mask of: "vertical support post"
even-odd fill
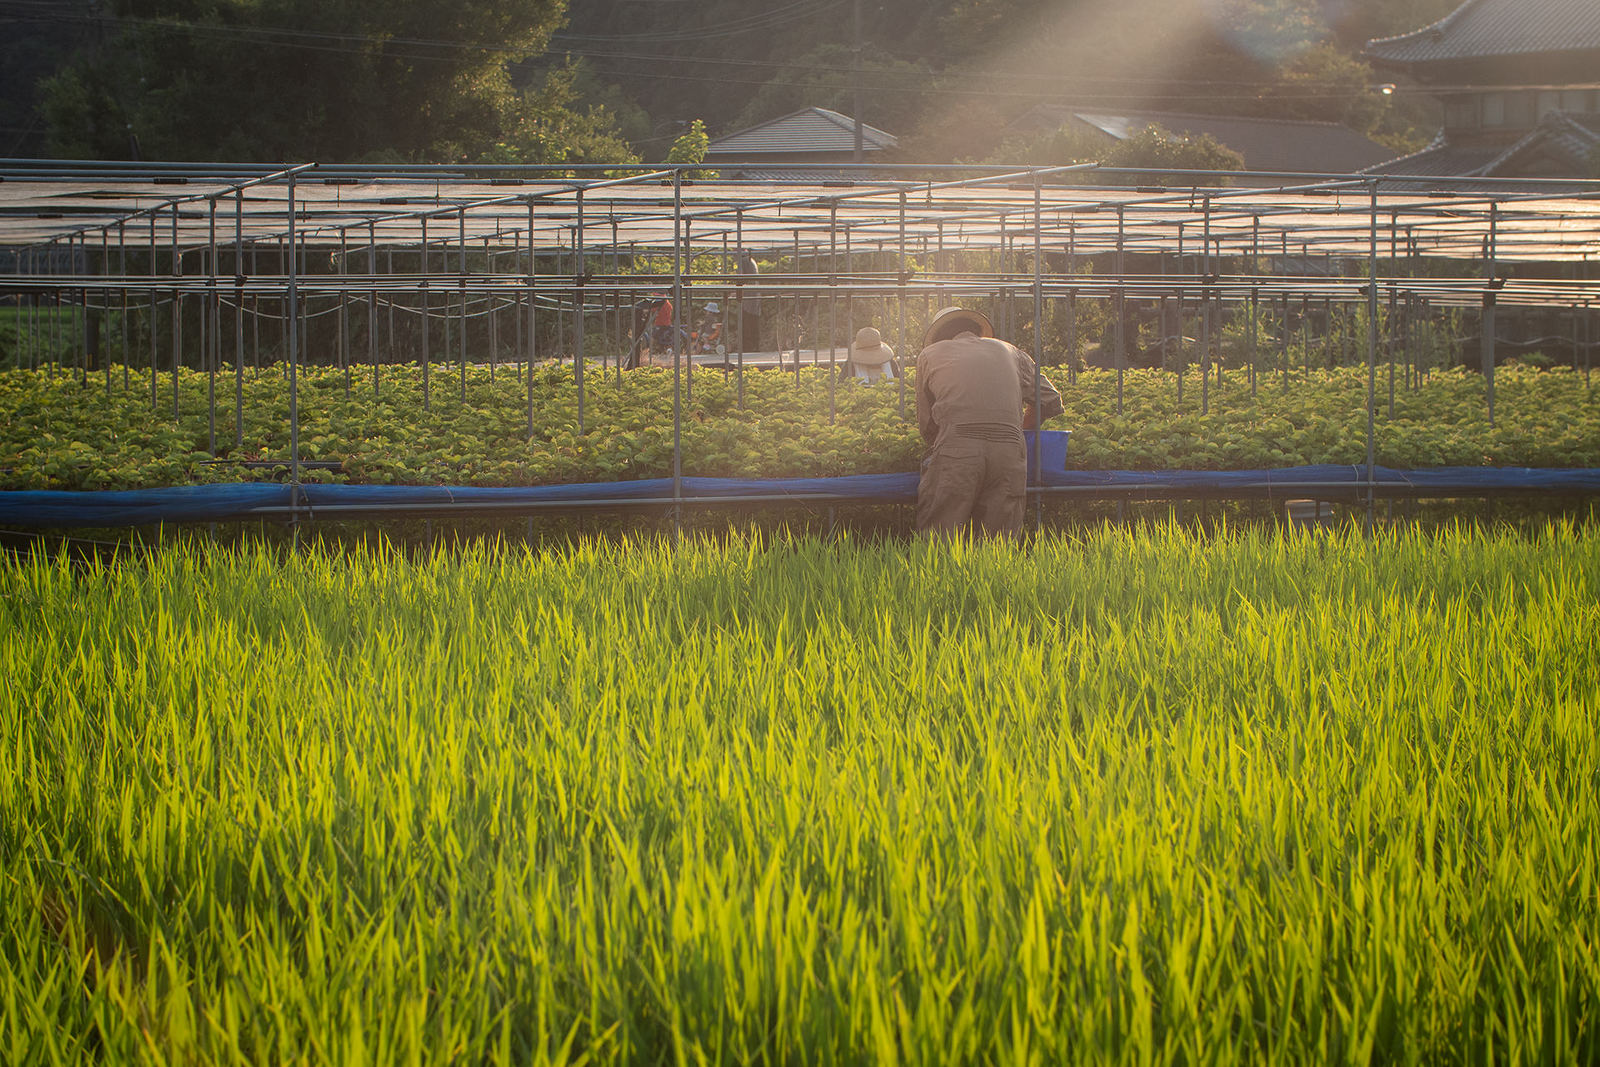
[[[576,192],[576,221],[574,233],[574,273],[575,277],[574,338],[574,374],[577,397],[577,431],[580,436],[585,432],[584,356],[585,340],[585,247],[584,190],[580,187]]]
[[[369,221],[368,225],[369,237],[367,304],[367,324],[369,357],[373,378],[372,383],[374,400],[379,397],[379,374],[377,303],[377,252],[375,230],[375,222]]]
[[[258,295],[251,295],[251,306],[253,370],[255,378],[259,379],[261,371],[261,326],[260,299]],[[258,262],[258,248],[256,242],[252,239],[250,251],[251,274],[259,277]]]
[[[901,346],[899,350],[903,353],[909,351],[905,327],[905,292],[907,259],[906,246],[907,218],[907,193],[902,189],[899,194],[898,203],[898,214],[899,236],[898,245],[898,276],[899,290],[897,295],[898,313],[898,327],[897,334]],[[905,375],[899,375],[897,381],[899,416],[906,418]]]
[[[487,319],[489,382],[493,384],[495,380],[498,344],[498,291],[493,286],[495,271],[494,261],[495,253],[491,248],[491,240],[489,235],[485,234],[483,239],[486,273],[489,277],[487,283]],[[497,239],[499,234],[497,225]]]
[[[1185,291],[1180,285],[1175,294],[1177,335],[1176,340],[1177,355],[1175,360],[1177,373],[1176,386],[1176,402],[1181,408],[1186,370],[1185,335],[1186,331],[1185,308]],[[1184,235],[1185,223],[1179,222],[1177,226],[1177,273],[1181,279],[1185,272],[1184,251]]]
[[[124,283],[120,290],[121,317],[120,326],[120,348],[122,361],[124,393],[127,394],[131,388],[131,376],[130,365],[132,360],[130,344],[129,323],[129,299],[126,284],[128,276],[125,221],[118,221],[119,279]]]
[[[1204,224],[1201,255],[1203,280],[1201,335],[1202,383],[1201,411],[1202,415],[1208,414],[1211,365],[1212,323],[1212,304],[1213,292],[1211,280],[1213,264],[1211,260],[1211,203],[1208,197],[1204,202]]]
[[[794,343],[794,363],[795,381],[797,388],[800,383],[801,351],[801,337],[803,322],[801,310],[801,297],[797,287],[794,297],[793,321]],[[792,276],[798,276],[800,269],[800,231],[796,228],[793,232],[793,251]]]
[[[104,287],[110,276],[109,259],[109,226],[101,229],[101,268],[99,272],[102,279],[102,287],[98,290],[99,320],[104,328],[98,332],[102,335],[100,345],[106,388],[106,397],[109,404],[112,388],[112,366],[109,330],[110,290]]]
[[[1280,352],[1283,374],[1283,393],[1288,394],[1290,381],[1289,332],[1290,299],[1286,291],[1281,298],[1282,310],[1282,322],[1280,338]],[[1287,266],[1287,229],[1280,233],[1282,265]]]
[[[149,218],[149,275],[152,284],[149,293],[150,310],[149,315],[151,387],[152,412],[159,408],[158,381],[158,328],[157,324],[158,310],[157,292],[154,287],[157,270],[157,220],[155,211],[151,211]]]
[[[847,343],[852,345],[856,332],[854,313],[854,263],[852,239],[850,229],[847,224],[844,233],[845,245],[844,250],[845,274],[852,280],[852,284],[846,286],[845,299],[845,336],[849,339]],[[902,362],[902,372],[906,365]]]
[[[1076,288],[1069,288],[1066,298],[1066,356],[1069,384],[1075,384],[1077,379],[1077,333],[1076,310]],[[1066,265],[1068,278],[1076,277],[1075,238],[1075,221],[1069,221],[1068,226],[1067,260]]]
[[[1486,389],[1487,416],[1491,429],[1495,424],[1495,379],[1496,311],[1497,229],[1498,204],[1491,202],[1489,212],[1489,229],[1486,252],[1486,270],[1488,285],[1483,294],[1481,324],[1481,363]]]
[[[73,308],[68,327],[76,353],[76,360],[81,384],[86,384],[90,361],[87,313],[87,289],[81,287],[68,290],[68,298]],[[76,279],[80,273],[80,259],[87,268],[87,255],[86,234],[80,234],[76,238],[68,237],[68,272]]]
[[[36,317],[37,291],[28,293],[27,335],[25,355],[20,340],[23,321],[20,299],[18,307],[19,351],[18,355],[19,367],[25,366],[37,371],[37,350]],[[20,276],[25,273],[31,277],[36,273],[34,249],[30,246],[24,250],[19,250],[17,258],[17,272]],[[24,272],[23,263],[25,253],[28,266]]]
[[[422,276],[419,283],[421,294],[420,317],[420,354],[422,365],[422,396],[424,413],[429,412],[431,403],[430,383],[431,363],[430,341],[431,327],[431,295],[429,289],[428,230],[428,217],[425,213],[420,219],[419,271]]]
[[[351,384],[351,356],[349,340],[348,287],[348,231],[346,227],[339,228],[338,273],[340,281],[339,298],[336,320],[338,335],[337,351],[344,378],[343,386],[345,399],[349,401]]]
[[[511,308],[515,334],[515,345],[514,350],[516,357],[514,361],[520,371],[520,364],[528,358],[524,341],[525,335],[523,325],[521,286],[513,290]],[[522,233],[518,230],[514,235],[514,245],[512,253],[512,276],[521,274],[522,253],[521,248]]]
[[[682,345],[674,343],[673,430],[673,473],[672,478],[673,516],[673,533],[675,544],[681,531],[682,463],[681,419],[682,413]],[[681,326],[682,290],[682,168],[675,167],[673,173],[673,278],[674,338]]]
[[[242,394],[243,368],[245,359],[244,344],[244,285],[245,279],[243,255],[242,223],[243,209],[243,190],[238,188],[235,192],[234,262],[235,290],[235,311],[234,316],[235,334],[234,356],[235,398],[234,411],[235,433],[235,448],[241,448],[243,441]]]
[[[837,271],[837,218],[838,200],[830,200],[829,252],[829,286],[830,306],[828,339],[830,352],[829,375],[829,421],[831,426],[836,420],[836,393],[838,372],[836,354],[836,308],[835,299],[838,282]]]
[[[742,267],[746,257],[753,263],[753,253],[744,246],[742,231],[743,212],[740,210],[735,213],[735,245],[740,255],[740,294],[737,333],[737,365],[736,369],[737,389],[737,409],[743,412],[745,400],[744,359],[747,347],[753,339],[746,337],[745,325],[752,317],[746,313],[746,301],[757,299],[755,295],[743,288],[745,280]]]
[[[721,235],[722,246],[719,271],[725,281],[721,294],[721,328],[718,334],[720,351],[713,350],[720,357],[726,383],[732,371],[727,359],[728,345],[732,335],[729,326],[729,316],[733,313],[734,303],[733,299],[734,291],[727,283],[727,279],[733,272],[733,265],[729,250],[729,232],[724,228]]]
[[[1033,404],[1035,416],[1035,442],[1032,481],[1036,488],[1042,488],[1043,420],[1040,416],[1042,397],[1042,370],[1044,363],[1045,327],[1044,329],[1042,218],[1042,177],[1037,171],[1034,175],[1034,210],[1033,285],[1034,307],[1033,318],[1034,332],[1033,345],[1036,371]],[[1042,507],[1043,491],[1035,493],[1035,531],[1042,529]]]
[[[555,297],[556,358],[559,363],[566,346],[565,316],[562,310],[562,297],[558,288]],[[556,246],[553,252],[554,260],[553,276],[559,277],[564,273],[562,257],[560,228],[554,230]]]
[[[1225,317],[1226,307],[1221,289],[1214,286],[1212,305],[1212,327],[1215,340],[1216,356],[1215,363],[1216,387],[1220,403],[1224,377],[1226,350]],[[1213,283],[1220,277],[1223,257],[1222,238],[1220,235],[1214,239],[1211,259]]]
[[[59,286],[52,290],[52,308],[49,333],[50,359],[52,363],[51,375],[52,379],[57,371],[65,369],[61,343],[61,298]],[[52,239],[49,245],[49,257],[47,263],[47,269],[52,276],[58,273],[57,239]]]
[[[182,352],[182,303],[179,289],[175,287],[172,289],[173,357],[173,412],[174,420],[179,416],[179,376]],[[181,277],[182,265],[182,257],[178,245],[179,206],[175,201],[172,207],[171,239],[172,251],[172,272],[174,279]]]
[[[526,201],[528,245],[526,284],[528,301],[527,306],[527,357],[525,370],[526,400],[527,405],[526,438],[532,441],[534,430],[533,369],[536,350],[535,330],[536,326],[535,276],[536,268],[534,236],[535,216],[535,200],[530,196]]]
[[[207,368],[208,430],[208,451],[212,457],[216,457],[216,379],[218,359],[220,352],[220,301],[217,287],[219,270],[218,251],[216,239],[216,218],[217,198],[208,197],[208,226],[207,289],[204,307],[208,329],[202,329],[202,347]]]
[[[1258,346],[1259,311],[1258,306],[1259,287],[1253,283],[1250,292],[1248,312],[1249,316],[1248,342],[1249,346],[1249,383],[1252,400],[1257,396]],[[1258,278],[1260,271],[1259,227],[1260,215],[1252,215],[1252,248],[1251,273],[1253,281]]]
[[[298,379],[297,363],[299,354],[300,316],[298,297],[298,265],[295,253],[296,237],[296,175],[292,170],[287,177],[287,237],[289,253],[286,281],[286,299],[291,326],[288,332],[288,364],[290,399],[290,447],[291,521],[298,545],[298,511],[300,495]]]
[[[1114,342],[1113,357],[1115,362],[1117,378],[1117,412],[1120,417],[1124,411],[1124,397],[1126,354],[1125,321],[1126,311],[1125,292],[1123,286],[1125,275],[1125,208],[1120,203],[1117,207],[1117,219],[1118,223],[1114,266],[1117,282],[1113,295],[1114,321]]]
[[[467,249],[465,233],[465,207],[458,212],[458,296],[460,303],[459,339],[460,375],[460,398],[464,405],[466,399],[468,323],[467,292]]]
[[[1164,372],[1170,365],[1170,330],[1171,326],[1169,300],[1169,295],[1165,292],[1167,273],[1168,275],[1166,253],[1162,251],[1157,254],[1158,269],[1162,280],[1163,292],[1158,301],[1158,319],[1159,369]]]
[[[692,403],[693,393],[693,344],[684,344],[692,321],[687,310],[675,296],[673,301],[674,311],[674,331],[673,344],[675,349],[688,348],[684,358],[685,386],[684,393],[686,401]],[[691,223],[686,219],[683,224],[682,230],[683,260],[686,273],[693,276],[693,241]]]
[[[615,366],[618,386],[621,386],[623,365],[626,358],[625,354],[631,341],[624,329],[624,309],[623,294],[620,288],[614,288],[612,297],[613,319],[613,333],[615,337]],[[611,244],[611,255],[612,275],[619,283],[621,278],[620,245],[618,224],[614,217],[611,220],[612,239]]]
[[[1383,334],[1383,340],[1388,366],[1388,418],[1391,422],[1394,418],[1395,397],[1396,361],[1394,332],[1397,320],[1396,287],[1391,283],[1388,292],[1388,306]],[[1390,277],[1398,275],[1397,254],[1397,212],[1391,212],[1389,231],[1390,244],[1389,257]]]
[[[391,287],[385,300],[386,305],[388,354],[391,362],[396,359],[398,349],[395,328],[395,314],[396,296],[395,292]],[[392,285],[394,274],[394,249],[391,245],[385,249],[385,265],[388,282]]]
[[[1367,488],[1366,533],[1371,536],[1375,521],[1375,423],[1378,332],[1378,181],[1374,178],[1368,185],[1371,205],[1367,297],[1368,328],[1367,339],[1368,386],[1366,432]]]

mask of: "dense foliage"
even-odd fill
[[[420,367],[382,366],[375,394],[370,369],[307,368],[300,376],[301,459],[342,462],[342,471],[309,470],[306,478],[398,483],[508,485],[602,481],[668,475],[672,470],[672,373],[661,367],[604,375],[592,364],[585,382],[582,432],[571,366],[543,365],[532,372],[532,435],[526,377],[517,367],[500,367],[492,382],[487,366],[431,368],[428,410],[424,411]],[[283,476],[282,469],[242,467],[238,461],[288,461],[290,397],[281,367],[242,375],[243,439],[235,445],[233,374],[217,377],[214,458],[206,374],[181,372],[174,419],[171,374],[160,377],[153,407],[147,372],[134,372],[125,391],[121,369],[88,377],[27,371],[0,372],[0,488],[121,488]],[[1244,469],[1366,461],[1366,374],[1361,368],[1292,372],[1287,390],[1280,376],[1261,376],[1253,398],[1245,371],[1235,368],[1204,392],[1196,373],[1186,375],[1181,401],[1175,374],[1128,371],[1119,415],[1115,372],[1085,371],[1072,384],[1054,367],[1068,410],[1048,427],[1072,430],[1069,465],[1089,469]],[[741,478],[915,471],[921,453],[912,388],[898,388],[829,380],[827,370],[749,371],[743,377],[702,369],[694,373],[683,407],[683,473]],[[1380,464],[1404,468],[1456,465],[1600,467],[1600,410],[1580,373],[1510,367],[1499,371],[1495,426],[1488,425],[1482,377],[1460,371],[1431,373],[1417,390],[1397,385],[1390,417],[1386,377],[1380,384],[1375,443]]]
[[[41,85],[42,116],[19,129],[46,129],[54,154],[108,158],[490,160],[536,163],[661,159],[678,133],[697,117],[714,136],[809,105],[840,108],[900,136],[903,160],[984,159],[1017,134],[1011,124],[1040,102],[1117,110],[1195,111],[1336,120],[1400,148],[1419,147],[1437,119],[1428,106],[1371,92],[1378,79],[1358,56],[1366,38],[1417,29],[1452,10],[1459,0],[1133,0],[1113,6],[1090,0],[878,0],[860,3],[861,47],[857,52],[852,0],[699,0],[691,4],[614,0],[446,3],[441,0],[218,0],[117,0],[105,5],[38,5],[19,20],[32,76],[55,70]],[[69,61],[60,62],[64,41],[79,45]]]
[[[104,15],[100,46],[84,50],[45,85],[43,105],[55,154],[69,157],[295,161],[408,160],[441,162],[484,158],[520,162],[626,161],[629,150],[612,132],[610,118],[577,99],[571,73],[555,67],[533,84],[513,85],[508,65],[543,53],[565,13],[565,0],[483,0],[447,4],[434,0],[115,0]]]
[[[0,1047],[14,1064],[129,1063],[1594,1063],[1600,1056],[1600,743],[1600,542],[1593,533],[1200,538],[1169,528],[1011,546],[922,544],[596,544],[544,555],[482,549],[410,561],[395,555],[164,552],[103,567],[0,558]]]

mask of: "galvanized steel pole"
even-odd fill
[[[1373,531],[1375,520],[1375,422],[1378,333],[1378,183],[1375,178],[1369,185],[1371,206],[1367,298],[1368,326],[1367,337],[1368,386],[1366,432],[1367,488],[1366,531],[1369,536]]]
[[[673,534],[675,543],[681,531],[682,469],[681,417],[682,413],[682,345],[674,342],[673,435],[673,472],[672,479],[673,519]],[[673,218],[674,222],[673,261],[673,318],[674,340],[681,325],[682,277],[682,239],[683,217],[682,192],[682,168],[675,167],[673,173]]]
[[[431,296],[428,286],[428,215],[420,216],[420,237],[419,260],[421,300],[420,305],[420,353],[422,365],[422,396],[424,413],[429,412],[431,407],[430,377],[431,369],[430,335],[431,331]]]
[[[287,206],[288,214],[287,237],[289,252],[286,281],[286,299],[291,325],[288,335],[288,362],[290,397],[290,448],[291,520],[298,540],[298,509],[300,492],[298,387],[297,368],[299,345],[298,264],[294,253],[296,238],[296,176],[292,171],[287,178]]]
[[[585,433],[584,390],[585,301],[584,275],[585,271],[584,194],[581,186],[576,192],[576,222],[574,232],[574,272],[575,280],[574,337],[574,375],[577,398],[577,431],[580,436]]]
[[[1482,371],[1485,381],[1488,424],[1492,429],[1495,424],[1495,371],[1497,235],[1498,204],[1491,202],[1489,210],[1489,229],[1485,254],[1488,285],[1482,296],[1481,337],[1481,359]]]
[[[242,407],[242,391],[244,356],[244,285],[242,224],[243,206],[243,189],[236,190],[235,203],[234,266],[235,282],[235,412],[235,448],[242,448],[243,430]]]
[[[1032,483],[1042,487],[1043,420],[1041,413],[1045,334],[1043,316],[1042,176],[1036,172],[1034,176],[1034,244],[1033,255],[1034,341],[1035,381],[1033,402],[1035,442]],[[1042,493],[1035,493],[1035,531],[1042,529]]]
[[[211,196],[208,200],[208,239],[207,296],[203,305],[207,328],[202,328],[202,347],[207,368],[208,430],[208,450],[212,458],[216,457],[216,381],[217,359],[220,352],[220,297],[217,290],[218,262],[218,250],[216,240],[216,198]]]
[[[529,245],[526,280],[528,298],[527,323],[527,359],[525,372],[526,380],[527,415],[526,436],[531,442],[534,431],[533,370],[536,351],[536,311],[535,290],[536,268],[534,239],[535,211],[535,200],[530,196],[526,201],[528,240]]]

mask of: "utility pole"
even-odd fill
[[[861,0],[853,0],[854,40],[852,54],[852,76],[854,139],[853,161],[858,164],[864,162],[864,145],[861,94],[860,90],[862,45],[861,16]]]

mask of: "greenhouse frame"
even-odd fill
[[[678,400],[699,374],[838,364],[855,325],[851,301],[878,300],[885,339],[910,356],[921,340],[907,324],[932,307],[967,303],[989,308],[1002,336],[1051,360],[1046,319],[1066,321],[1069,381],[1078,364],[1073,310],[1087,300],[1107,309],[1101,356],[1120,373],[1130,365],[1129,308],[1157,309],[1161,365],[1190,357],[1202,366],[1201,389],[1223,374],[1219,338],[1224,311],[1250,309],[1247,358],[1226,371],[1257,385],[1257,354],[1285,344],[1293,312],[1349,307],[1363,335],[1340,339],[1368,368],[1366,469],[1204,479],[1194,485],[1170,471],[1139,478],[1061,478],[1034,461],[1031,492],[1101,497],[1302,495],[1413,496],[1529,491],[1596,492],[1600,482],[1581,470],[1549,487],[1484,471],[1430,484],[1375,467],[1372,436],[1384,367],[1389,394],[1429,372],[1406,342],[1415,324],[1452,312],[1473,325],[1492,423],[1498,321],[1530,314],[1556,326],[1544,338],[1587,374],[1600,284],[1590,258],[1600,253],[1600,181],[1417,178],[1397,175],[1115,171],[1106,168],[828,167],[812,183],[727,181],[700,167],[363,166],[309,163],[295,166],[0,160],[0,296],[17,314],[16,366],[65,361],[84,377],[101,367],[111,389],[111,349],[147,377],[153,411],[173,411],[179,365],[211,372],[211,426],[250,363],[283,362],[290,392],[288,482],[260,498],[187,517],[317,517],[758,501],[904,500],[908,484],[818,479],[708,486],[682,476]],[[388,361],[468,364],[487,355],[528,373],[528,432],[535,430],[532,367],[553,358],[574,365],[581,430],[585,374],[621,375],[637,302],[670,293],[679,334],[692,301],[757,299],[786,324],[768,344],[731,328],[724,351],[708,359],[674,351],[674,476],[650,487],[559,486],[472,494],[326,494],[380,487],[318,486],[320,505],[302,488],[297,379],[313,320],[333,338],[320,359],[379,375]],[[41,501],[12,501],[0,522],[42,523]],[[782,267],[753,276],[737,269],[741,251]],[[168,495],[124,522],[176,516]],[[1283,329],[1259,331],[1257,309],[1281,312]],[[105,517],[60,513],[51,522],[92,526]],[[398,345],[395,321],[431,323]],[[118,336],[101,336],[100,323],[116,321]],[[489,340],[469,353],[470,331]]]

